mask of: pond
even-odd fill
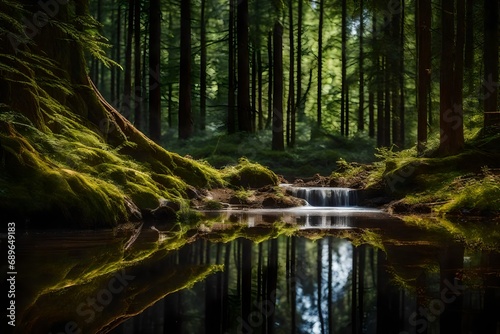
[[[74,232],[29,232],[18,236],[17,317],[16,333],[369,333],[500,333],[500,226],[486,221],[450,222],[443,219],[418,217],[402,220],[373,209],[354,207],[309,207],[297,209],[206,212],[204,222],[197,230],[178,225],[143,226],[139,229]]]

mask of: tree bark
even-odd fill
[[[249,74],[249,49],[248,42],[249,44],[248,27],[249,27],[248,20],[248,0],[238,0],[237,21],[237,34],[238,56],[238,88],[237,92],[238,110],[238,130],[242,132],[252,132],[251,121],[251,115],[249,89],[249,83],[250,79]]]
[[[200,27],[200,123],[199,127],[202,132],[206,129],[206,94],[207,86],[206,82],[207,76],[206,77],[207,63],[207,54],[206,31],[206,26],[207,24],[205,14],[206,0],[201,0]]]
[[[359,95],[358,118],[358,122],[357,127],[359,132],[364,131],[364,70],[364,51],[363,47],[364,39],[364,0],[360,0],[359,3],[360,8],[359,9],[360,13],[359,42],[359,56],[358,60],[359,72]]]
[[[234,0],[229,0],[229,19],[228,42],[228,100],[227,123],[227,130],[229,134],[235,133],[236,131],[235,102],[235,57],[234,32],[234,28],[235,22],[234,15],[235,5]]]
[[[160,76],[160,71],[161,51],[160,47],[161,41],[161,15],[160,0],[150,0],[149,17],[149,89],[149,130],[150,138],[157,143],[159,143],[161,138],[161,89],[159,80]]]
[[[187,139],[191,137],[194,129],[193,125],[191,105],[191,12],[191,0],[183,0],[181,3],[181,41],[180,70],[179,93],[179,103],[178,126],[179,139]]]
[[[322,125],[322,70],[323,36],[323,31],[324,9],[324,0],[319,0],[319,10],[320,12],[318,34],[318,65],[317,78],[318,82],[317,87],[317,126],[319,130]],[[345,1],[342,2],[345,3]]]
[[[294,34],[293,11],[293,1],[289,0],[288,4],[289,8],[289,46],[290,50],[289,57],[290,61],[289,62],[290,66],[289,71],[289,97],[288,102],[287,115],[289,115],[289,121],[288,118],[286,122],[290,124],[290,133],[287,137],[287,145],[290,147],[294,147],[295,143],[296,123],[295,87],[294,85],[295,81],[294,64],[295,59],[294,56]]]
[[[128,4],[127,37],[125,53],[125,59],[124,82],[124,97],[122,103],[121,109],[121,113],[128,119],[130,118],[132,98],[132,90],[131,92],[132,84],[132,46],[134,29],[134,4],[135,0],[129,0]]]
[[[440,145],[439,150],[440,154],[445,156],[456,154],[462,150],[464,144],[463,131],[463,122],[462,101],[456,97],[458,81],[464,80],[457,75],[456,66],[457,57],[463,57],[463,54],[457,54],[461,49],[457,45],[455,41],[455,12],[454,0],[442,0],[441,19],[442,34],[441,55],[440,82]]]
[[[346,100],[347,92],[347,57],[346,53],[347,33],[346,21],[347,11],[347,5],[346,1],[342,1],[341,38],[341,136],[347,136],[347,117],[346,108],[347,104]]]
[[[492,126],[500,123],[500,116],[498,106],[498,90],[499,72],[498,68],[499,64],[498,37],[498,27],[499,23],[498,10],[498,1],[492,0],[484,0],[484,10],[485,14],[484,21],[484,53],[483,57],[484,65],[484,71],[483,92],[482,96],[483,100],[484,116],[484,127],[487,131]]]
[[[274,25],[273,31],[274,71],[275,70],[273,88],[273,115],[272,138],[272,150],[284,150],[284,144],[283,99],[283,49],[282,51],[283,45],[282,39],[283,31],[283,26],[277,20]]]
[[[137,129],[142,130],[142,114],[141,110],[142,104],[142,86],[141,63],[141,43],[140,39],[141,35],[141,0],[135,0],[134,9],[134,85],[132,93],[134,94],[134,125]]]
[[[420,156],[424,152],[427,140],[427,98],[429,91],[431,72],[431,0],[421,0],[416,3],[417,9],[417,60],[418,66],[417,89],[417,108],[418,112],[417,127],[417,151]]]

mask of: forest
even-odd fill
[[[498,333],[500,306],[500,207],[499,2],[466,0],[147,0],[1,0],[0,5],[0,196],[1,248],[8,261],[0,266],[8,281],[6,308],[8,332],[19,333],[353,333]]]
[[[479,130],[495,125],[498,116],[498,4],[494,1],[349,1],[253,1],[223,2],[205,0],[195,1],[148,3],[137,1],[91,1],[90,12],[101,25],[97,29],[110,45],[106,55],[124,68],[106,65],[95,58],[89,60],[89,74],[103,95],[139,129],[166,147],[177,147],[171,140],[220,137],[222,142],[232,141],[225,136],[240,132],[256,134],[247,141],[257,140],[274,150],[299,148],[319,137],[335,137],[330,146],[341,149],[338,137],[352,138],[367,145],[401,150],[417,145],[419,155],[437,147],[441,155],[454,155],[462,150],[466,139],[473,138]]]

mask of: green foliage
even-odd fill
[[[457,192],[451,197],[451,201],[441,207],[440,211],[444,212],[459,213],[465,212],[466,213],[470,212],[482,214],[500,213],[500,174],[495,174],[486,167],[484,167],[482,171],[482,178],[473,178],[458,186]]]

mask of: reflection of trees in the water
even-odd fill
[[[464,275],[464,246],[447,242],[423,252],[417,252],[415,247],[389,245],[385,251],[375,249],[367,245],[353,246],[349,241],[329,236],[314,241],[295,236],[267,240],[256,244],[243,238],[224,244],[200,240],[188,246],[176,255],[174,261],[179,264],[224,264],[226,270],[215,274],[192,288],[169,296],[163,302],[163,333],[275,333],[397,333],[405,331],[409,333],[462,332],[462,328],[477,328],[470,333],[495,333],[498,325],[497,316],[500,312],[498,291],[500,262],[497,252],[480,252],[473,256],[477,264],[490,269],[476,273],[482,286],[474,293],[449,289]],[[140,322],[142,330],[147,322],[133,319]],[[401,284],[394,284],[396,278]]]

